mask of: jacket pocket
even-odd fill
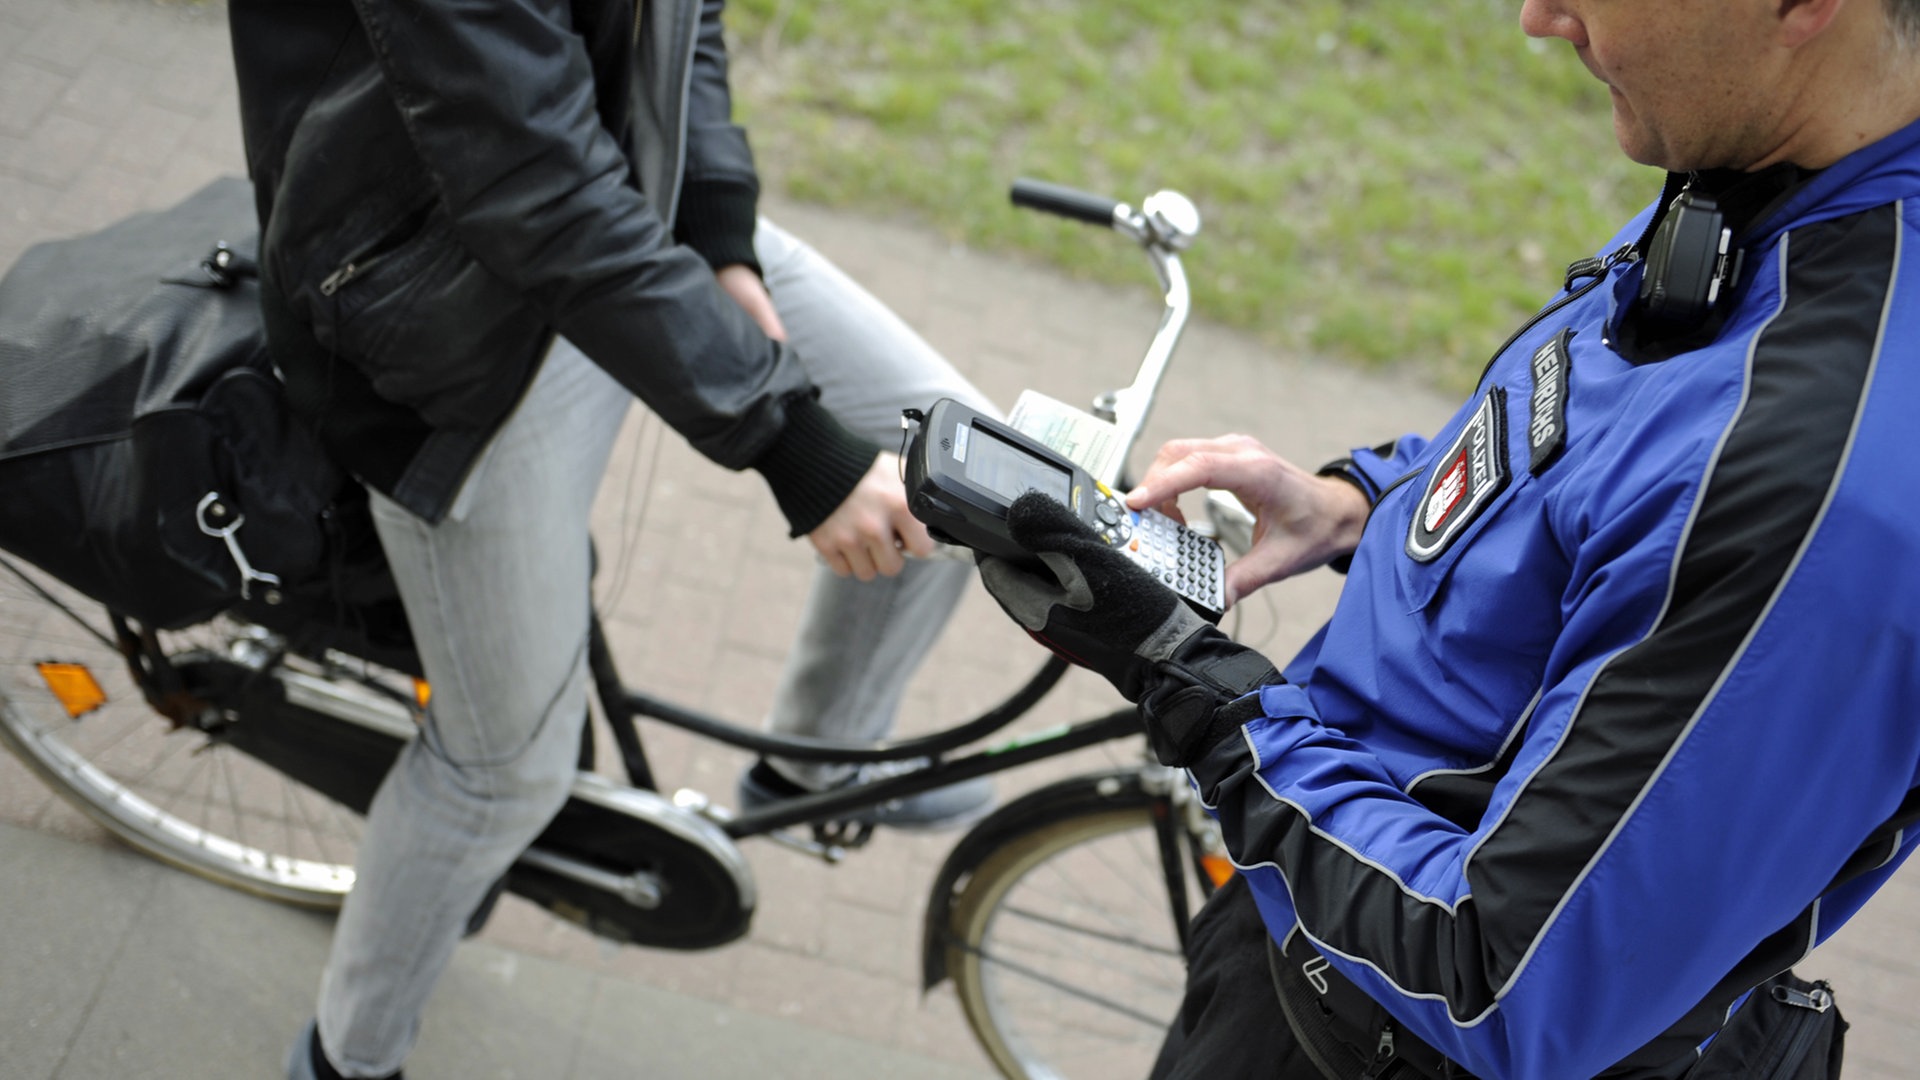
[[[434,426],[474,428],[491,424],[510,409],[547,338],[545,323],[514,288],[479,264],[458,240],[445,210],[435,200],[408,214],[377,239],[335,264],[314,287],[315,331],[321,342],[365,373],[382,398],[413,408]]]

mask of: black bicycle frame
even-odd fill
[[[637,719],[646,716],[700,736],[762,754],[772,754],[796,760],[853,764],[928,758],[928,766],[886,778],[788,798],[721,823],[725,833],[736,839],[760,835],[790,826],[842,820],[857,810],[1140,733],[1137,710],[1130,706],[1096,718],[1013,738],[955,758],[946,753],[1004,728],[1032,708],[1065,674],[1067,662],[1051,656],[1028,682],[1000,705],[962,724],[925,736],[887,742],[864,743],[779,735],[747,729],[629,688],[620,678],[596,612],[590,632],[589,659],[596,690],[618,746],[630,783],[637,787],[658,790],[638,734]]]

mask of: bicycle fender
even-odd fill
[[[1049,784],[1001,806],[966,833],[949,854],[934,881],[926,906],[923,927],[923,994],[948,978],[946,958],[954,901],[962,890],[962,884],[980,864],[1013,838],[1021,834],[1082,813],[1149,805],[1165,796],[1149,792],[1145,783],[1145,767],[1130,767],[1080,775]]]

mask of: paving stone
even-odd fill
[[[118,21],[117,13],[105,8],[83,10],[69,4],[49,3],[44,16],[30,32],[23,36],[11,59],[30,61],[68,75],[78,74],[97,48],[98,28]]]
[[[106,133],[100,125],[49,111],[23,138],[0,135],[0,169],[39,182],[58,187],[68,184],[97,158]],[[61,221],[60,226],[72,229],[72,223]],[[103,219],[95,219],[95,224],[103,223]]]
[[[27,137],[70,84],[70,77],[53,71],[34,60],[11,59],[0,70],[0,134]]]

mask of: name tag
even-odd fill
[[[1573,332],[1569,327],[1538,349],[1533,355],[1530,366],[1532,382],[1528,431],[1530,450],[1529,470],[1537,476],[1553,461],[1566,444],[1566,403],[1569,384],[1570,356],[1567,346]]]

